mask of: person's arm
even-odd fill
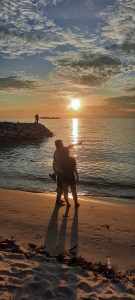
[[[82,145],[82,141],[79,142],[74,144],[72,144],[66,147],[67,149],[71,149],[76,146]]]

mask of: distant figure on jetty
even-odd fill
[[[37,113],[34,117],[35,119],[35,123],[38,123],[39,121],[39,115]]]
[[[53,167],[54,173],[49,175],[55,182],[57,177],[57,191],[56,204],[60,205],[64,205],[62,199],[61,201],[61,197],[63,193],[63,187],[61,181],[61,154],[63,149],[68,149],[68,150],[76,146],[81,145],[82,145],[82,141],[79,142],[75,144],[72,144],[66,147],[64,147],[62,140],[56,140],[55,143],[56,149],[54,153],[53,162]]]

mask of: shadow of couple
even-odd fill
[[[59,222],[59,211],[60,207],[57,205],[55,205],[47,230],[45,240],[44,246],[45,246],[48,253],[53,256],[61,254],[64,254],[66,250],[74,249],[74,254],[76,257],[78,250],[78,208],[74,208],[74,213],[71,226],[70,239],[69,244],[69,248],[65,250],[65,244],[66,242],[68,222],[69,213],[69,209],[70,208],[66,207],[65,213],[62,217],[62,220],[60,225]]]

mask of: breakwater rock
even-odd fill
[[[18,123],[10,122],[0,122],[0,144],[11,144],[30,143],[39,142],[43,140],[44,138],[53,136],[53,133],[47,128],[43,125],[38,123],[24,123],[16,122]]]

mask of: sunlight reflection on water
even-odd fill
[[[73,143],[77,143],[78,141],[78,124],[79,120],[75,118],[72,120],[72,133]]]

